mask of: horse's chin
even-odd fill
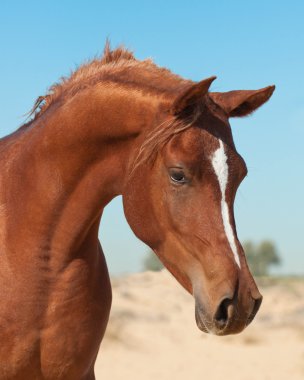
[[[206,333],[218,336],[223,336],[240,333],[246,326],[245,322],[244,321],[243,326],[236,328],[236,326],[233,328],[232,326],[228,326],[225,328],[219,328],[214,321],[210,320],[202,311],[200,308],[196,307],[195,310],[195,315],[196,323],[198,328],[205,333]]]
[[[205,333],[212,333],[212,331],[207,327],[208,325],[208,323],[198,310],[197,306],[195,309],[195,315],[196,323],[198,328]]]
[[[234,325],[233,323],[225,328],[221,328],[217,327],[215,323],[207,318],[204,314],[205,313],[200,312],[198,308],[195,308],[195,317],[197,326],[202,332],[218,336],[222,336],[238,334],[244,330],[250,322],[249,320],[247,321],[242,321],[242,323],[238,325]]]

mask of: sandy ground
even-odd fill
[[[196,327],[194,316],[194,301],[167,272],[158,273],[147,272],[113,280],[113,304],[110,322],[96,364],[96,378],[106,380],[166,380],[197,379],[220,380],[304,380],[304,281],[298,280],[266,281],[260,288],[264,298],[263,304],[254,322],[240,336],[217,337],[202,333]]]

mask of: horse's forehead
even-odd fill
[[[167,161],[167,165],[176,164],[184,164],[194,170],[198,169],[199,170],[209,168],[214,174],[214,164],[216,161],[220,168],[221,167],[226,167],[229,172],[229,183],[240,182],[247,172],[247,168],[244,160],[237,152],[233,144],[231,145],[230,141],[224,137],[209,133],[208,131],[197,128],[193,128],[179,135],[175,136],[170,142],[166,150],[165,159]]]
[[[173,138],[169,145],[169,152],[172,154],[177,154],[183,157],[186,161],[201,162],[202,160],[211,159],[214,153],[219,147],[219,140],[225,140],[222,138],[214,135],[210,133],[206,130],[199,128],[190,128],[190,129],[179,135]],[[227,156],[231,153],[227,152]]]

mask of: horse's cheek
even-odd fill
[[[131,185],[128,186],[123,196],[123,200],[124,212],[129,225],[136,236],[154,250],[159,245],[163,238],[162,234],[161,221],[159,216],[156,212],[153,201],[153,196],[149,184],[143,184],[143,182],[134,180]]]

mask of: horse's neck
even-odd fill
[[[49,109],[33,123],[15,136],[14,141],[6,153],[7,169],[2,180],[6,187],[0,190],[0,204],[7,214],[5,232],[13,246],[14,251],[38,250],[41,244],[48,250],[76,252],[81,245],[93,225],[99,218],[105,205],[114,197],[121,193],[130,158],[139,143],[142,130],[150,127],[157,104],[148,106],[147,100],[133,99],[120,92],[110,94],[105,91],[92,89],[91,91],[83,91],[68,102],[55,110]],[[21,239],[12,239],[16,231],[25,237]],[[97,228],[93,229],[97,238]],[[26,240],[27,246],[23,246]]]

